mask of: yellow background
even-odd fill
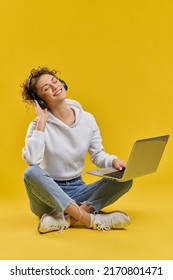
[[[173,187],[172,157],[173,105],[173,1],[169,0],[132,0],[116,1],[91,0],[85,1],[79,0],[67,1],[50,0],[10,1],[0,0],[0,16],[1,38],[0,50],[1,98],[0,106],[1,118],[0,127],[1,133],[0,158],[1,182],[1,225],[4,229],[0,232],[2,241],[0,253],[0,259],[48,259],[79,259],[120,259],[171,259],[173,255],[171,248],[173,228],[172,223],[173,205],[172,207]],[[23,182],[23,173],[27,165],[22,161],[21,153],[27,128],[30,122],[35,116],[34,109],[29,109],[22,103],[20,95],[20,85],[27,77],[31,69],[41,65],[61,70],[61,76],[69,86],[68,98],[75,99],[82,103],[83,107],[94,114],[100,127],[104,145],[107,152],[115,154],[123,160],[127,159],[134,140],[164,134],[170,134],[170,138],[157,173],[140,178],[135,180],[133,189],[114,206],[129,212],[132,218],[132,224],[127,231],[98,232],[75,228],[70,229],[62,235],[55,233],[41,236],[36,232],[37,220],[30,212]],[[65,247],[62,254],[53,253],[52,248],[56,245]],[[85,182],[91,182],[96,178],[84,174]],[[91,169],[92,165],[87,157],[85,170]],[[92,239],[92,246],[85,251],[86,241],[90,243]],[[80,242],[80,252],[77,244],[79,235],[83,236]],[[112,249],[112,242],[115,246],[115,250]],[[31,251],[33,244],[36,249]],[[100,245],[103,249],[100,254]],[[39,248],[44,248],[44,252]]]

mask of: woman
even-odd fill
[[[25,146],[22,151],[23,157],[29,166],[25,172],[24,176],[24,180],[29,199],[32,212],[40,218],[38,229],[39,233],[44,233],[56,230],[60,232],[79,221],[88,228],[110,230],[108,229],[125,228],[130,222],[130,217],[125,213],[120,211],[116,211],[109,213],[99,213],[101,209],[115,202],[121,196],[131,188],[132,181],[121,183],[112,180],[102,179],[94,183],[87,185],[84,184],[81,175],[83,169],[86,152],[89,151],[93,163],[100,167],[108,167],[112,166],[118,169],[125,168],[126,164],[115,156],[107,154],[103,148],[99,129],[93,116],[89,113],[84,111],[81,106],[77,101],[66,99],[66,93],[67,87],[66,83],[57,77],[55,70],[50,70],[44,67],[32,70],[29,77],[22,85],[22,96],[24,102],[34,105],[36,110],[37,118],[31,122],[27,132]]]

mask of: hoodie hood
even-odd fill
[[[66,99],[66,104],[67,102],[68,107],[73,109],[75,113],[75,123],[70,127],[75,127],[77,125],[81,118],[82,117],[82,113],[84,112],[82,107],[80,103],[74,100],[70,99]],[[49,117],[48,123],[49,122],[56,124],[55,123],[61,126],[67,126],[67,125],[57,118],[49,111],[48,113]]]

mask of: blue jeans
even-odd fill
[[[24,174],[24,180],[26,188],[30,203],[30,208],[34,214],[40,217],[46,213],[50,213],[54,209],[63,213],[64,211],[70,204],[75,202],[76,204],[81,205],[82,203],[86,203],[95,209],[96,213],[103,208],[113,203],[120,197],[130,189],[132,185],[132,180],[125,182],[121,183],[114,180],[102,179],[91,184],[85,185],[81,177],[76,178],[68,181],[57,181],[52,178],[49,174],[38,166],[34,165],[27,168]]]

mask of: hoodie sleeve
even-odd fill
[[[23,147],[22,152],[22,156],[25,161],[30,165],[39,165],[41,162],[43,158],[45,149],[45,133],[41,131],[35,130],[37,122],[37,120],[33,120],[35,121],[32,121],[28,128],[27,134],[26,136],[24,149]]]
[[[92,137],[89,148],[89,152],[91,159],[91,161],[99,167],[102,168],[108,167],[112,167],[112,163],[113,159],[118,158],[114,155],[111,155],[105,152],[102,143],[102,139],[101,137],[99,128],[96,122],[94,117],[91,114],[92,118]]]

